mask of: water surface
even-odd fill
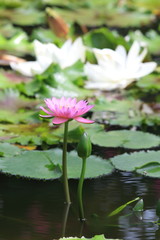
[[[27,180],[19,178],[0,175],[0,240],[45,240],[56,239],[65,236],[92,237],[96,234],[103,234],[108,238],[120,238],[126,240],[145,240],[160,239],[160,233],[159,226],[153,222],[158,220],[155,209],[158,199],[160,199],[160,180],[143,177],[131,173],[115,172],[112,175],[96,179],[86,180],[84,184],[84,199],[85,215],[87,220],[83,225],[78,219],[77,211],[76,194],[77,185],[78,181],[72,180],[69,181],[71,192],[72,203],[70,207],[67,222],[65,222],[66,205],[64,203],[62,183],[59,180],[42,182],[40,181]],[[144,213],[135,214],[131,211],[134,203],[126,208],[119,214],[113,217],[108,217],[109,213],[121,205],[137,197],[142,197],[144,200]]]

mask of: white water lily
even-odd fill
[[[126,87],[131,83],[136,80],[144,76],[149,74],[154,71],[157,65],[155,62],[151,62],[141,63],[145,57],[147,53],[147,49],[145,47],[141,52],[141,47],[139,42],[135,41],[127,54],[126,50],[123,46],[119,45],[115,51],[110,49],[92,49],[96,57],[98,64],[94,64],[86,63],[85,68],[85,73],[89,79],[86,83],[86,88],[90,89],[111,90],[118,89],[122,89]]]
[[[11,68],[21,73],[26,76],[31,77],[37,74],[40,74],[44,72],[52,63],[56,63],[59,64],[62,69],[68,67],[72,65],[77,61],[79,60],[84,61],[85,59],[85,48],[84,46],[81,38],[77,38],[72,44],[72,39],[68,39],[61,48],[58,47],[54,44],[50,43],[44,44],[40,42],[37,40],[34,41],[34,48],[36,59],[36,61],[32,61],[19,63],[11,62],[10,64]]]
[[[67,40],[62,47],[63,48],[59,48],[54,44],[49,43],[49,48],[52,56],[52,60],[54,63],[58,63],[61,67],[62,69],[68,67],[72,65],[79,60],[81,60],[83,63],[85,60],[85,53],[86,49],[85,46],[84,46],[81,38],[78,38],[73,42],[73,44],[71,39]]]

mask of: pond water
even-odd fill
[[[144,240],[160,239],[160,233],[159,226],[153,222],[158,219],[155,209],[157,202],[160,197],[160,179],[149,179],[149,178],[122,172],[114,172],[112,175],[96,179],[86,180],[84,184],[84,193],[83,191],[84,200],[85,214],[87,221],[83,224],[78,220],[76,198],[76,192],[78,181],[74,180],[69,181],[71,191],[72,203],[69,210],[68,219],[66,219],[67,207],[64,203],[62,184],[58,180],[45,182],[28,180],[0,175],[0,240],[45,240],[56,239],[65,236],[92,237],[97,234],[103,234],[108,238],[120,238],[126,240]],[[138,214],[132,213],[132,207],[136,204],[133,203],[127,207],[119,214],[109,218],[107,215],[121,205],[139,196],[144,199],[144,212]]]

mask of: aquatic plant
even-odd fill
[[[86,167],[86,160],[91,154],[92,149],[92,145],[89,137],[87,133],[85,132],[84,132],[81,137],[78,144],[77,151],[79,157],[82,158],[82,165],[81,174],[78,186],[78,190],[77,192],[78,198],[79,216],[81,221],[85,221],[83,205],[82,196],[83,185],[85,173]]]
[[[33,45],[34,43],[34,48],[36,59],[36,61],[28,61],[19,63],[11,62],[10,64],[11,68],[23,74],[23,75],[31,77],[37,74],[40,74],[44,72],[52,63],[56,63],[59,64],[62,69],[68,67],[72,65],[79,60],[84,61],[85,59],[85,50],[86,50],[84,46],[81,38],[77,38],[73,43],[71,39],[69,39],[65,42],[61,48],[52,43],[48,43],[44,44],[38,41],[39,40],[34,40]]]
[[[48,115],[39,115],[42,117],[46,118],[50,118],[54,117],[52,121],[53,124],[58,124],[65,123],[64,133],[63,144],[62,168],[63,175],[62,173],[66,202],[69,203],[71,202],[70,197],[68,182],[67,171],[67,155],[66,157],[67,149],[67,145],[68,125],[69,121],[73,120],[73,119],[79,122],[84,123],[93,123],[94,121],[80,117],[84,114],[87,113],[92,107],[93,109],[93,105],[88,105],[87,101],[82,100],[78,102],[76,98],[68,98],[62,97],[60,100],[54,97],[50,99],[48,98],[44,100],[46,105],[49,110],[48,110],[41,106],[40,109],[44,111]]]
[[[115,51],[111,49],[106,48],[104,49],[100,49],[94,48],[93,51],[96,57],[98,64],[92,64],[87,62],[85,66],[85,72],[89,80],[86,82],[86,88],[91,89],[110,90],[127,88],[126,87],[134,81],[153,72],[157,65],[155,62],[148,62],[142,63],[147,53],[147,49],[148,48],[144,47],[141,53],[141,46],[139,42],[135,41],[127,54],[126,50],[123,46],[119,45]]]

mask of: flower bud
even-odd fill
[[[85,131],[80,138],[77,149],[78,156],[82,158],[88,158],[91,154],[92,149],[92,145],[89,137],[87,133]]]

